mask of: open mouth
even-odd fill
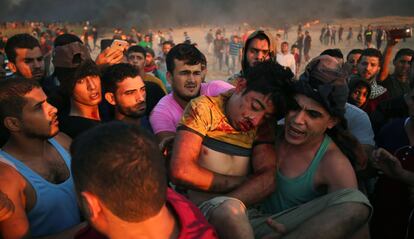
[[[90,94],[90,99],[93,100],[99,99],[100,94],[98,92],[96,93]]]
[[[290,135],[294,137],[301,137],[305,135],[305,132],[295,128],[296,127],[289,126],[287,130],[289,134]]]

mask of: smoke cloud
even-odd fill
[[[414,1],[410,0],[320,0],[314,1],[292,0],[171,0],[75,0],[68,1],[59,0],[0,0],[0,21],[24,20],[57,21],[79,22],[89,20],[95,24],[101,25],[125,27],[133,26],[160,27],[173,27],[179,25],[222,24],[240,24],[245,22],[255,25],[267,25],[280,26],[286,23],[296,23],[316,19],[328,20],[334,18],[367,17],[378,17],[388,15],[413,16]]]

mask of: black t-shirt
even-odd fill
[[[64,116],[59,119],[59,125],[60,131],[68,135],[73,139],[83,132],[100,124],[101,122],[96,120],[88,119],[83,117],[77,116]]]
[[[146,115],[149,116],[149,115],[153,108],[154,108],[161,98],[162,98],[166,95],[165,93],[160,86],[153,82],[151,82],[145,81],[146,91]]]

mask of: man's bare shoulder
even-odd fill
[[[24,190],[26,186],[26,182],[20,173],[14,168],[10,165],[7,164],[3,162],[0,162],[0,189],[5,192],[12,190],[13,191],[22,191]]]
[[[329,146],[325,154],[320,163],[319,172],[322,177],[324,184],[327,184],[330,191],[345,188],[356,188],[357,184],[355,172],[353,167],[350,161],[347,157],[339,148],[336,144],[332,142]]]

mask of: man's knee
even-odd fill
[[[219,223],[230,223],[235,221],[244,220],[248,220],[246,212],[246,208],[242,202],[237,200],[226,200],[212,211],[210,217],[209,221],[214,224]]]

